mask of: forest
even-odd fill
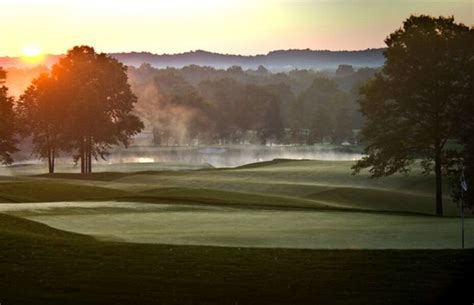
[[[129,67],[128,72],[131,85],[138,98],[135,112],[145,123],[146,129],[153,132],[153,144],[158,145],[241,144],[311,144],[324,142],[341,144],[346,141],[353,143],[357,141],[356,130],[361,128],[362,119],[357,110],[358,87],[375,73],[376,69],[366,68],[355,70],[352,66],[342,65],[334,72],[318,72],[311,70],[293,70],[287,73],[273,73],[261,65],[257,70],[244,70],[238,66],[233,66],[225,70],[193,65],[182,68],[155,69],[150,64],[142,64],[139,68]]]
[[[362,126],[363,119],[358,110],[357,100],[359,87],[376,73],[376,68],[355,68],[350,65],[340,65],[336,71],[294,70],[287,72],[273,72],[262,66],[254,70],[250,69],[244,70],[239,66],[233,66],[226,69],[221,69],[205,66],[190,65],[182,68],[174,68],[158,69],[146,63],[138,67],[128,66],[127,73],[132,92],[138,97],[133,111],[145,124],[145,130],[151,133],[150,144],[159,146],[233,144],[292,144],[309,145],[317,143],[358,143],[358,131]],[[31,80],[50,70],[45,65],[30,68],[12,67],[5,69],[8,76],[6,82],[9,92],[15,96],[20,96]]]

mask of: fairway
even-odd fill
[[[460,251],[460,226],[457,207],[445,196],[446,217],[434,217],[433,176],[421,176],[416,167],[412,176],[395,175],[386,179],[369,180],[366,174],[351,176],[351,161],[313,161],[276,160],[227,169],[199,168],[185,165],[171,166],[156,164],[117,164],[100,167],[101,172],[83,175],[73,174],[74,167],[66,167],[63,173],[44,175],[39,165],[0,168],[0,240],[3,246],[0,255],[0,302],[7,304],[230,304],[342,304],[450,304],[458,298],[471,305],[469,290],[474,271],[472,250]],[[474,217],[466,218],[466,246],[473,249]]]
[[[0,202],[34,202],[100,200],[105,201],[118,200],[123,201],[173,203],[203,203],[221,205],[271,206],[284,207],[338,209],[426,214],[434,214],[434,177],[422,175],[420,167],[415,167],[409,176],[399,174],[378,180],[369,179],[367,171],[357,176],[351,176],[351,167],[354,161],[319,161],[278,159],[273,161],[251,164],[240,167],[223,169],[203,168],[191,170],[189,166],[182,164],[178,167],[163,166],[159,164],[115,164],[98,168],[101,172],[84,175],[70,173],[72,166],[65,168],[66,173],[31,176],[38,173],[39,165],[26,165],[18,168],[2,167],[0,173],[6,174],[12,170],[21,170],[21,175],[2,177],[0,185]],[[459,216],[459,211],[449,196],[449,191],[446,185],[444,195],[444,213],[449,216]]]
[[[102,240],[113,240],[137,243],[156,243],[160,244],[247,247],[328,249],[443,249],[460,247],[458,219],[452,218],[441,219],[436,217],[424,216],[332,211],[264,209],[225,207],[206,205],[127,203],[123,202],[58,202],[56,203],[4,204],[0,206],[0,211],[24,217],[59,229],[93,236]],[[466,232],[474,232],[474,219],[468,219],[466,223]],[[474,240],[469,233],[466,247],[474,247]]]

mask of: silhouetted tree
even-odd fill
[[[81,173],[88,173],[92,171],[92,159],[105,158],[111,146],[121,144],[128,146],[130,137],[143,130],[143,125],[137,116],[132,114],[133,107],[137,100],[136,96],[132,92],[128,80],[125,66],[115,59],[103,53],[99,54],[91,47],[81,46],[69,50],[66,56],[59,61],[52,69],[52,74],[67,95],[69,106],[68,124],[65,132],[68,138],[76,152],[75,158],[81,162]]]
[[[385,52],[386,62],[381,72],[376,75],[375,79],[361,89],[362,97],[359,103],[366,122],[361,135],[367,145],[365,151],[367,155],[353,167],[355,174],[364,168],[370,168],[371,177],[381,177],[400,172],[407,173],[414,161],[421,158],[426,173],[434,169],[436,180],[436,214],[441,215],[443,211],[442,200],[442,168],[446,161],[445,147],[448,140],[454,137],[455,130],[462,127],[457,125],[458,110],[461,104],[468,100],[472,103],[472,91],[468,94],[465,88],[469,86],[468,69],[472,68],[473,50],[473,30],[462,24],[455,23],[453,18],[423,16],[412,16],[405,21],[402,28],[394,32],[385,40],[387,47]]]
[[[64,135],[67,121],[68,109],[67,97],[58,84],[57,80],[52,78],[49,74],[44,73],[34,80],[21,96],[17,107],[23,131],[27,134],[32,136],[34,151],[40,158],[47,158],[49,173],[54,173],[56,156],[61,149],[67,150],[68,143]]]
[[[268,75],[269,72],[268,69],[266,69],[263,65],[259,65],[259,66],[256,71],[259,74],[264,76]]]
[[[461,189],[460,180],[463,173],[468,187],[467,191],[463,192],[464,206],[471,209],[474,213],[474,122],[474,61],[472,57],[467,64],[465,73],[466,81],[465,91],[462,95],[466,98],[463,98],[456,117],[454,137],[458,145],[448,150],[448,170],[452,195],[455,202],[460,203],[461,197]],[[471,48],[474,44],[474,35],[471,28]],[[459,150],[458,146],[462,147]]]
[[[14,99],[8,95],[8,88],[4,85],[6,77],[6,72],[0,66],[0,163],[5,164],[9,164],[13,162],[11,154],[17,151],[16,146],[16,141],[14,137],[15,133],[15,114],[13,109]]]
[[[354,68],[350,65],[342,64],[343,65],[339,65],[336,71],[336,76],[340,76],[339,77],[343,76],[347,76],[354,73],[355,72]]]

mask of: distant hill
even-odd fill
[[[200,50],[177,54],[162,54],[162,55],[145,52],[113,53],[109,54],[128,65],[139,66],[144,63],[148,63],[157,68],[173,67],[180,68],[188,65],[211,66],[217,68],[227,68],[231,66],[238,65],[245,69],[255,69],[261,65],[274,71],[286,71],[294,69],[334,69],[341,64],[347,64],[356,67],[375,67],[382,66],[384,62],[383,49],[370,49],[358,51],[341,51],[311,50],[308,49],[304,50],[279,50],[270,52],[265,55],[245,56],[214,53]],[[0,66],[8,67],[25,65],[19,58],[9,57],[0,57]],[[47,57],[45,64],[50,65],[54,63],[60,56],[56,55],[52,55]]]

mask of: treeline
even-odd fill
[[[156,145],[231,144],[254,143],[311,144],[325,142],[337,143],[357,141],[355,131],[361,128],[362,120],[357,108],[358,87],[375,74],[376,69],[364,68],[355,71],[351,66],[341,65],[335,73],[306,70],[294,70],[287,73],[273,73],[261,66],[256,70],[244,70],[237,65],[224,70],[210,67],[188,66],[181,69],[172,68],[156,69],[148,64],[144,64],[137,68],[129,67],[129,76],[132,88],[138,97],[136,112],[144,121],[147,129],[153,132],[153,140]]]
[[[128,83],[126,68],[123,64],[105,54],[97,54],[92,47],[82,46],[71,49],[50,71],[41,74],[34,79],[22,95],[16,100],[9,95],[5,85],[6,73],[0,68],[0,162],[7,164],[13,161],[11,156],[17,149],[18,136],[31,138],[35,155],[48,160],[49,173],[54,172],[56,157],[61,153],[70,155],[81,167],[81,173],[88,173],[92,171],[92,159],[105,158],[111,146],[121,144],[128,145],[129,139],[143,129],[143,123],[132,112],[137,99]]]

